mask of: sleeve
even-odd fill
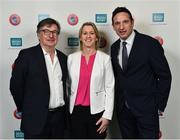
[[[105,89],[106,93],[105,102],[105,110],[102,117],[103,117],[110,120],[112,119],[113,112],[114,106],[114,85],[115,81],[114,79],[114,75],[113,71],[110,57],[108,55],[108,58],[105,64]]]
[[[150,59],[150,63],[154,73],[157,80],[157,90],[158,108],[159,110],[164,111],[167,104],[168,99],[171,85],[171,78],[172,80],[170,69],[168,63],[164,54],[164,51],[162,47],[157,40],[156,42],[155,40],[155,44],[153,45],[151,54]]]
[[[25,86],[26,80],[25,80],[27,72],[27,62],[26,57],[23,51],[20,51],[20,52],[17,58],[14,63],[14,66],[12,70],[12,74],[10,80],[10,90],[12,95],[18,111],[21,112],[23,111],[22,106],[23,101],[23,97]]]

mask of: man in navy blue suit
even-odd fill
[[[134,138],[138,139],[141,138],[148,139],[146,138],[158,139],[159,129],[159,120],[158,111],[164,112],[169,95],[171,84],[171,73],[167,61],[165,57],[163,48],[157,40],[147,35],[140,33],[133,29],[134,25],[134,20],[130,12],[127,8],[123,7],[117,7],[112,14],[112,22],[113,28],[119,37],[119,39],[112,44],[111,49],[111,55],[112,61],[115,77],[115,97],[117,114],[120,130],[121,130],[122,138]]]
[[[48,18],[39,22],[37,26],[37,35],[39,40],[39,44],[33,47],[21,50],[16,60],[15,59],[14,67],[12,71],[12,76],[10,80],[10,89],[18,111],[23,113],[22,114],[21,129],[24,133],[24,138],[27,139],[42,138],[40,139],[51,138],[64,138],[64,132],[66,124],[66,108],[67,104],[66,91],[67,65],[67,56],[55,48],[57,44],[59,36],[60,31],[60,27],[59,23],[55,19]]]

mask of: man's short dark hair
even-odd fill
[[[131,20],[133,20],[133,18],[131,12],[125,7],[118,7],[113,11],[112,16],[112,25],[113,23],[113,19],[115,15],[121,12],[124,12],[128,14]]]
[[[58,31],[59,34],[60,32],[60,28],[61,30],[59,22],[51,18],[47,18],[42,20],[38,23],[37,28],[37,34],[39,32],[41,28],[47,25],[52,25],[53,24],[57,25]]]

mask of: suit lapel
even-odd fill
[[[134,60],[136,59],[136,55],[140,52],[138,52],[138,49],[140,45],[141,40],[140,42],[139,38],[139,34],[136,30],[135,32],[135,36],[133,44],[130,52],[128,60],[127,68],[128,70],[128,66],[130,66],[133,61],[134,63]]]
[[[99,67],[100,54],[98,50],[97,49],[96,55],[94,61],[93,68],[92,66],[91,78],[90,82],[92,84],[89,85],[92,85],[93,82],[94,84],[94,77],[96,76],[94,76],[96,72],[96,70],[98,70],[100,66]],[[102,60],[101,59],[101,61],[102,61]]]
[[[36,57],[39,64],[39,67],[42,72],[42,74],[43,76],[41,77],[45,78],[45,81],[48,81],[48,77],[46,65],[44,55],[41,47],[40,44],[36,46],[37,48],[36,49],[38,50],[35,50]]]
[[[115,47],[114,50],[113,54],[114,56],[114,60],[116,64],[117,67],[119,67],[120,71],[123,72],[123,70],[121,66],[120,67],[119,57],[119,53],[121,48],[120,47],[120,41],[121,43],[120,38],[116,43],[114,47]]]
[[[57,56],[61,67],[62,73],[62,78],[63,82],[66,77],[65,76],[67,73],[66,61],[64,57],[63,56],[60,51],[56,50],[57,52]]]

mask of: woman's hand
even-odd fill
[[[100,134],[106,131],[109,124],[109,120],[102,117],[96,122],[96,125],[99,125],[100,123],[100,126],[97,131],[98,133],[99,131],[99,135]]]

